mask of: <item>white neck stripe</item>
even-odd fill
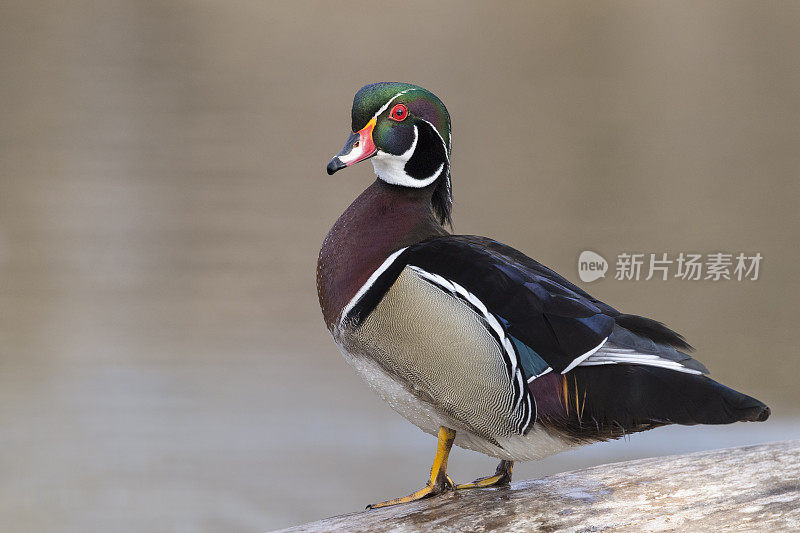
[[[447,144],[445,142],[435,126],[432,123],[421,117],[417,117],[421,120],[429,125],[437,135],[441,141],[445,152],[445,156],[449,166],[449,156]]]
[[[433,130],[437,135],[441,141],[443,145],[446,159],[448,164],[447,185],[447,191],[450,201],[452,201],[452,196],[451,191],[452,185],[451,185],[449,169],[450,167],[449,154],[449,150],[437,128],[431,123],[424,118],[418,117],[421,120],[427,123]],[[451,139],[451,134],[449,131],[449,139]],[[438,171],[441,172],[441,169]]]
[[[429,185],[435,181],[441,174],[444,168],[444,163],[442,163],[436,171],[432,175],[427,178],[423,179],[416,179],[405,174],[403,175],[409,179],[402,178],[402,182],[389,182],[394,184],[407,186],[417,188],[423,188]]]
[[[430,176],[424,179],[413,178],[401,170],[398,172],[392,172],[393,168],[397,162],[392,160],[395,156],[389,156],[379,160],[377,156],[372,159],[373,163],[373,167],[378,178],[385,182],[390,184],[404,186],[412,188],[423,188],[429,185],[439,178],[444,168],[445,163],[441,163],[437,170]],[[400,162],[403,166],[406,162]],[[378,155],[384,154],[382,151]]]

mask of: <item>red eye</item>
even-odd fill
[[[408,111],[404,104],[396,104],[392,109],[390,113],[390,118],[396,121],[401,121],[405,119],[407,115]]]

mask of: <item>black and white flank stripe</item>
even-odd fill
[[[422,278],[461,301],[480,317],[487,330],[495,340],[502,354],[512,390],[509,412],[518,414],[517,432],[524,435],[535,418],[535,400],[528,390],[527,384],[516,349],[495,315],[490,312],[481,300],[462,286],[437,274],[429,272],[417,266],[407,265]]]

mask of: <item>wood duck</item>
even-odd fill
[[[449,113],[440,99],[420,86],[386,82],[367,85],[356,93],[352,108],[352,131],[341,151],[327,164],[328,175],[370,158],[378,178],[341,214],[322,244],[317,267],[318,296],[327,328],[346,359],[388,405],[426,432],[439,438],[428,485],[410,495],[369,506],[379,507],[417,500],[447,491],[499,486],[510,483],[514,461],[539,459],[579,445],[611,439],[669,424],[715,424],[767,420],[771,410],[763,403],[709,379],[706,367],[685,353],[692,349],[683,337],[651,318],[623,313],[593,297],[557,273],[511,247],[485,237],[450,234],[452,197],[450,172],[451,130]],[[501,459],[494,475],[456,486],[446,474],[448,454],[453,444]]]

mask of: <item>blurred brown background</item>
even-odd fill
[[[661,430],[519,467],[516,479],[612,460],[797,437],[797,417],[798,201],[800,186],[800,2],[533,2],[493,3],[441,2],[4,2],[0,10],[0,523],[6,531],[261,531],[361,508],[368,503],[409,492],[424,481],[435,443],[381,403],[345,364],[322,325],[313,278],[318,247],[333,221],[372,179],[369,163],[328,178],[323,168],[347,136],[352,95],[366,82],[393,80],[417,83],[441,96],[453,116],[453,172],[456,231],[488,235],[513,245],[575,280],[577,255],[588,248],[612,258],[617,252],[760,251],[765,258],[758,282],[614,281],[613,276],[583,287],[622,310],[657,317],[686,335],[718,379],[771,404],[775,417],[765,425]],[[450,464],[457,481],[494,470],[493,459],[459,451]]]

